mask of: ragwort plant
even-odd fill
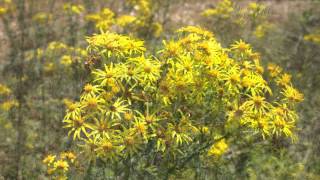
[[[218,162],[233,151],[233,147],[237,141],[253,137],[261,141],[286,137],[295,141],[296,122],[298,117],[295,110],[297,104],[303,100],[303,95],[291,84],[291,76],[283,72],[279,66],[272,64],[265,70],[260,63],[260,57],[258,53],[253,51],[250,45],[242,41],[235,42],[230,48],[223,48],[216,40],[212,33],[198,27],[188,26],[178,30],[176,38],[163,42],[163,48],[155,55],[150,54],[144,46],[144,42],[130,37],[109,32],[104,32],[88,37],[88,54],[99,63],[91,64],[92,74],[92,81],[85,85],[79,101],[69,104],[67,112],[63,121],[70,137],[77,143],[80,149],[79,159],[83,158],[83,164],[87,166],[86,177],[93,177],[93,167],[101,168],[104,176],[129,178],[153,177],[167,179],[174,174],[178,176],[187,168],[195,170],[194,164],[205,164],[209,161]],[[198,163],[188,163],[196,160]]]

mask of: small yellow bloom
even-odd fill
[[[133,116],[134,117],[132,113],[130,112],[126,112],[125,111],[124,118],[126,121],[130,121],[133,120]]]
[[[72,64],[72,60],[71,56],[67,55],[65,55],[61,57],[60,62],[62,65],[66,66],[70,66]]]
[[[319,44],[320,44],[320,30],[319,33],[315,33],[306,35],[304,36],[304,40],[307,41],[313,42]]]
[[[223,140],[220,140],[211,146],[211,147],[208,152],[208,155],[211,156],[219,157],[223,155],[227,150],[228,148],[228,144],[227,144],[225,139],[221,139]]]
[[[49,175],[52,175],[54,173],[55,169],[53,168],[49,168],[47,171],[48,176]]]
[[[40,12],[36,14],[32,17],[32,20],[41,24],[48,22],[48,20],[51,20],[52,16],[53,15],[44,12]]]
[[[90,93],[94,88],[91,84],[86,84],[84,88],[84,90],[86,93]]]
[[[145,122],[141,121],[136,121],[134,127],[137,132],[143,135],[146,133],[147,127]]]
[[[59,160],[54,163],[54,168],[57,170],[63,170],[65,172],[69,170],[69,165],[67,161],[63,160]]]
[[[269,64],[268,65],[268,70],[270,74],[271,77],[275,77],[279,75],[282,71],[282,70],[283,69],[275,64],[271,63]]]
[[[201,133],[206,134],[206,135],[210,133],[210,131],[208,127],[207,126],[203,126],[202,128],[201,126]]]
[[[161,33],[162,35],[163,29],[163,28],[161,24],[157,22],[155,23],[153,23],[152,26],[153,33],[154,37],[160,37]]]
[[[237,50],[241,52],[246,52],[246,51],[251,49],[250,45],[246,43],[242,40],[238,41],[235,42],[235,43],[231,45],[231,49],[233,50]]]
[[[72,152],[68,151],[70,152],[65,152],[61,153],[60,157],[62,158],[60,159],[67,159],[71,161],[73,163],[76,158],[76,155]]]
[[[9,111],[11,108],[16,107],[20,104],[15,100],[9,100],[4,102],[3,102],[0,107],[1,109],[5,111]]]
[[[0,84],[0,95],[2,95],[6,96],[10,94],[11,94],[11,92],[10,88],[9,88],[6,86],[2,84]]]
[[[53,163],[56,157],[57,156],[53,155],[49,154],[49,155],[45,157],[45,160],[44,158],[42,162],[45,164],[48,164],[49,165]]]
[[[128,15],[123,15],[118,18],[117,19],[117,24],[122,27],[127,26],[129,24],[133,23],[136,19],[136,17]]]
[[[286,86],[283,90],[282,94],[284,95],[287,100],[294,102],[302,102],[304,99],[304,95],[297,90],[291,86]]]
[[[48,63],[44,65],[44,72],[48,75],[52,73],[54,71],[55,67],[54,63]]]
[[[0,16],[6,14],[7,12],[7,8],[3,7],[0,7]]]
[[[282,86],[290,85],[292,76],[286,73],[284,73],[281,77],[277,79],[277,83]]]

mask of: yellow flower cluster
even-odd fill
[[[63,3],[63,10],[67,13],[73,15],[80,15],[83,11],[84,13],[85,9],[83,5],[69,3],[65,3],[64,5]]]
[[[129,13],[121,15],[116,17],[114,12],[107,8],[105,8],[100,12],[86,15],[86,20],[94,23],[97,29],[104,31],[108,31],[114,26],[123,31],[127,34],[127,29],[130,29],[130,32],[137,32],[137,35],[144,35],[147,33],[151,33],[155,37],[159,37],[162,32],[162,25],[158,22],[154,22],[152,18],[151,9],[151,0],[126,0],[127,4],[132,7],[132,12],[127,12]]]
[[[265,22],[260,24],[259,24],[255,29],[253,33],[257,38],[261,38],[265,37],[265,36],[269,30],[270,30],[274,27],[273,26],[271,23]]]
[[[137,18],[135,16],[127,15],[123,15],[117,18],[117,24],[121,27],[125,27],[135,22]]]
[[[291,82],[291,76],[280,71],[277,76],[270,76],[272,82],[267,82],[266,76],[272,73],[273,69],[280,69],[274,65],[269,74],[260,64],[259,54],[253,51],[250,45],[242,41],[238,41],[228,49],[221,47],[212,33],[201,28],[190,26],[177,30],[178,38],[163,42],[164,47],[158,52],[159,58],[147,52],[143,42],[129,37],[108,32],[104,32],[88,38],[89,45],[88,54],[96,57],[103,65],[92,71],[93,81],[84,86],[79,102],[66,101],[67,113],[63,121],[71,136],[85,149],[89,149],[94,156],[106,160],[115,160],[131,155],[143,153],[146,148],[159,152],[163,155],[182,153],[187,150],[189,145],[198,143],[200,137],[213,145],[208,154],[221,156],[229,146],[225,143],[228,139],[217,141],[216,136],[224,137],[224,132],[229,132],[229,123],[234,123],[243,128],[238,128],[249,135],[258,134],[265,138],[276,136],[282,136],[293,137],[297,115],[294,108],[296,103],[303,100],[303,95],[293,88]],[[274,83],[276,87],[273,92],[269,83]]]
[[[7,96],[11,94],[11,89],[5,85],[0,83],[0,95],[5,96]]]
[[[104,8],[101,12],[87,15],[86,18],[87,22],[88,21],[94,22],[97,29],[105,30],[109,30],[109,29],[114,23],[115,22],[114,17],[114,12],[107,8]]]
[[[7,10],[6,8],[2,7],[0,7],[0,15],[6,14]]]
[[[140,16],[149,16],[151,12],[151,2],[152,4],[151,0],[126,0],[126,1],[129,5],[133,6]]]
[[[1,109],[6,112],[7,112],[14,107],[18,107],[19,105],[19,103],[15,100],[7,100],[5,101],[0,104],[0,109]]]
[[[209,150],[208,153],[209,156],[219,157],[224,154],[227,150],[228,149],[228,145],[225,141],[225,139],[223,139],[213,144]]]
[[[231,0],[222,0],[224,1],[220,1],[215,8],[208,9],[203,12],[202,15],[207,17],[214,16],[220,16],[222,18],[230,18],[234,10],[233,3]]]
[[[262,4],[259,4],[255,2],[250,2],[248,5],[247,10],[250,16],[257,17],[255,16],[260,16],[260,14],[264,13],[265,9],[266,11],[266,6]]]
[[[77,158],[75,154],[73,152],[69,151],[67,152],[62,152],[58,157],[55,155],[50,154],[45,157],[42,162],[46,165],[47,169],[47,174],[54,179],[67,179],[67,174],[70,168],[70,165],[74,165]]]
[[[88,50],[90,54],[97,54],[109,57],[112,56],[120,57],[136,53],[142,53],[146,50],[144,46],[144,42],[139,40],[135,40],[126,36],[123,36],[115,33],[105,32],[100,33],[102,34],[98,34],[88,38],[87,40],[89,44]]]
[[[304,40],[307,41],[313,42],[317,44],[320,44],[320,28],[319,30],[315,32],[304,36]]]
[[[41,48],[37,49],[36,54],[32,51],[26,53],[26,61],[30,62],[33,60],[39,61],[43,61],[44,63],[43,70],[45,75],[47,76],[51,76],[53,75],[55,71],[62,70],[62,69],[67,71],[70,70],[70,66],[75,65],[81,66],[83,63],[79,61],[87,57],[87,52],[83,49],[75,47],[69,46],[61,42],[54,42],[56,41],[49,43],[47,47],[45,48]]]
[[[38,12],[40,13],[36,13],[32,18],[32,20],[40,24],[44,24],[51,20],[52,18],[52,14],[51,14],[44,12]]]
[[[5,111],[3,112],[8,112],[10,110],[14,107],[20,106],[19,105],[19,104],[16,100],[11,98],[12,92],[12,90],[8,87],[5,85],[0,83],[0,110]]]
[[[0,17],[8,13],[13,11],[15,8],[15,4],[11,2],[13,1],[11,0],[4,0],[0,5]]]
[[[249,3],[246,7],[241,7],[241,9],[237,8],[236,3],[235,3],[231,0],[221,0],[216,6],[215,8],[209,8],[202,12],[202,15],[207,18],[212,17],[218,19],[216,20],[228,21],[228,23],[234,24],[242,27],[254,25],[254,29],[253,33],[257,38],[261,38],[265,37],[266,33],[270,31],[273,27],[271,23],[267,21],[266,11],[266,7],[265,5],[254,2]]]
[[[274,64],[268,64],[268,75],[271,79],[270,84],[273,83],[277,86],[275,89],[280,91],[280,97],[273,97],[270,87],[264,79],[246,71],[247,68],[252,68],[247,61],[244,61],[242,66],[247,67],[243,70],[244,76],[242,82],[247,82],[241,85],[251,90],[251,93],[248,100],[241,102],[237,101],[230,106],[234,106],[228,118],[240,120],[240,124],[249,126],[261,132],[263,137],[273,135],[279,136],[284,135],[295,139],[293,132],[295,128],[295,124],[298,117],[295,111],[295,104],[303,101],[303,94],[302,94],[292,86],[291,79],[291,75],[283,72],[282,68]],[[240,41],[231,47],[239,52],[235,52],[236,57],[240,58],[242,61],[253,57],[250,46],[242,41]],[[254,62],[258,73],[262,73],[263,71],[259,63],[258,59],[255,59]],[[265,92],[271,96],[267,98]],[[257,92],[258,87],[263,88]],[[253,89],[249,87],[256,87]]]

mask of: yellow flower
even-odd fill
[[[203,128],[202,126],[200,130],[201,132],[202,133],[206,135],[210,134],[210,131],[208,127],[207,126],[203,126]]]
[[[203,16],[214,16],[220,13],[218,11],[217,9],[208,9],[203,12],[202,13]]]
[[[163,28],[161,24],[157,22],[155,23],[153,23],[151,28],[152,28],[154,38],[155,37],[160,37],[161,33],[162,35],[163,29]]]
[[[90,21],[97,22],[101,20],[101,16],[98,14],[90,14],[85,17],[87,21]]]
[[[304,36],[304,40],[307,41],[313,42],[319,44],[320,44],[320,29],[319,32],[312,33]]]
[[[228,144],[227,144],[225,139],[222,139],[212,145],[208,152],[208,155],[211,156],[219,157],[223,155],[228,149]]]
[[[0,16],[1,16],[7,13],[8,9],[7,11],[7,8],[3,7],[0,7]]]
[[[136,131],[137,132],[141,135],[143,136],[145,135],[147,130],[147,126],[145,121],[137,120],[134,122],[134,127]]]
[[[269,64],[268,65],[268,70],[270,74],[270,76],[274,78],[275,77],[279,75],[282,71],[282,68],[272,63],[271,63]]]
[[[50,20],[51,20],[52,16],[53,15],[44,12],[40,12],[36,14],[32,17],[32,20],[41,24],[46,23]]]
[[[120,142],[121,137],[115,134],[109,134],[104,132],[103,131],[102,136],[99,137],[97,141],[97,148],[94,150],[96,151],[98,156],[102,158],[105,158],[112,161],[117,159],[120,154],[120,153],[124,148],[123,146],[119,146],[118,143],[119,140]],[[112,140],[111,138],[112,136]]]
[[[19,103],[15,100],[8,100],[6,101],[0,104],[2,105],[0,106],[2,110],[7,111],[9,111],[11,108],[19,106]]]
[[[133,113],[129,112],[125,112],[124,117],[125,120],[128,121],[132,121],[134,117]]]
[[[287,86],[283,89],[282,93],[285,97],[288,100],[292,102],[302,102],[304,99],[304,97],[302,93],[301,93],[297,90],[291,86]]]
[[[107,32],[102,32],[104,33],[94,35],[94,36],[88,38],[87,40],[89,44],[88,50],[93,52],[95,51],[104,50],[104,54],[109,58],[112,54],[116,57],[122,57],[126,55],[136,54],[140,54],[144,52],[145,51],[144,42],[142,41],[137,40],[124,36],[113,33]]]
[[[146,17],[150,15],[151,11],[151,4],[150,0],[126,0],[126,2],[134,8],[136,9],[139,14],[139,16]]]
[[[249,100],[248,100],[242,104],[242,108],[243,108],[248,111],[257,113],[264,114],[267,112],[268,112],[269,108],[271,108],[271,104],[269,102],[265,101],[265,97],[263,97],[258,95],[255,95],[251,96]]]
[[[7,96],[11,94],[11,92],[10,88],[7,87],[7,86],[0,83],[0,95],[2,95]]]
[[[279,84],[279,85],[284,86],[290,85],[292,76],[286,73],[285,73],[275,81]]]
[[[56,157],[57,156],[53,155],[50,154],[48,155],[44,158],[42,162],[45,164],[49,165],[53,163]]]
[[[84,8],[82,5],[77,5],[70,3],[65,3],[63,6],[63,8],[66,12],[77,15],[81,14],[85,9]]]
[[[165,47],[163,50],[164,51],[160,51],[163,53],[164,57],[174,57],[176,56],[181,52],[182,48],[181,48],[179,43],[172,41],[166,42],[168,41],[163,41],[163,43]]]
[[[55,169],[53,168],[49,168],[47,171],[48,176],[49,175],[52,175],[54,173]]]
[[[266,82],[260,74],[256,74],[256,73],[249,72],[248,74],[244,74],[244,76],[241,81],[241,83],[242,87],[247,91],[245,92],[249,92],[253,95],[260,94],[267,92],[270,94],[272,94],[272,91],[269,86],[268,86]]]
[[[253,11],[256,12],[264,10],[266,7],[264,5],[256,3],[257,2],[251,2],[250,4],[249,2],[248,8]]]
[[[67,55],[65,55],[61,57],[60,62],[62,65],[66,66],[70,66],[72,64],[72,60],[71,56]]]
[[[122,27],[127,26],[129,24],[133,23],[136,19],[136,17],[135,16],[127,15],[123,15],[117,18],[117,24]]]
[[[238,41],[235,42],[235,43],[231,45],[231,49],[233,50],[237,50],[243,53],[251,49],[250,45],[246,43],[242,40]]]
[[[55,170],[61,170],[65,172],[67,172],[69,169],[69,165],[67,161],[63,160],[59,160],[55,162],[54,165]]]
[[[267,137],[265,136],[270,134],[270,122],[267,116],[262,117],[258,115],[259,116],[255,117],[254,116],[253,123],[250,125],[254,128],[258,129],[261,133],[263,138],[265,138]]]
[[[52,73],[55,69],[55,64],[53,63],[46,63],[44,66],[44,71],[46,75],[51,75]]]
[[[83,89],[83,92],[81,96],[81,100],[87,100],[88,98],[92,99],[92,98],[97,96],[95,95],[103,90],[99,87],[100,86],[89,84],[91,83],[89,83],[85,85]]]
[[[268,23],[264,23],[262,24],[261,24],[256,27],[254,33],[253,31],[254,35],[258,38],[262,38],[265,37],[266,33],[272,28],[272,25]]]
[[[81,5],[73,5],[75,6],[71,6],[71,11],[76,14],[79,14],[84,11],[84,7]]]
[[[216,6],[216,8],[208,9],[203,12],[202,15],[208,17],[208,16],[212,16],[221,18],[225,19],[231,17],[232,13],[234,10],[233,6],[233,2],[230,0],[222,0],[224,1],[220,1]]]
[[[61,153],[60,158],[63,159],[67,159],[71,161],[73,164],[74,160],[75,162],[76,156],[73,152],[68,151],[70,152],[65,152]]]
[[[65,98],[64,100],[63,98],[63,102],[66,107],[67,107],[67,111],[70,112],[72,112],[76,110],[79,106],[79,104],[74,102],[69,99]]]
[[[144,84],[148,84],[153,83],[158,80],[158,79],[160,76],[160,63],[158,60],[146,58],[142,56],[142,57],[131,59],[136,65],[139,70],[138,77],[140,82]]]
[[[72,117],[73,119],[66,118],[62,121],[67,124],[63,126],[65,127],[63,128],[70,128],[68,135],[72,134],[70,133],[74,133],[73,136],[74,141],[76,138],[81,139],[82,135],[81,137],[82,134],[86,136],[87,138],[89,135],[90,130],[94,129],[93,128],[93,126],[89,123],[88,123],[84,117],[79,116],[77,117]]]
[[[124,149],[126,154],[127,155],[131,154],[138,153],[139,150],[141,150],[143,142],[143,138],[136,133],[135,129],[129,128],[131,129],[125,129],[122,134],[121,136],[121,140],[125,147]]]
[[[109,106],[107,110],[106,115],[108,115],[112,118],[110,119],[116,118],[121,119],[121,115],[128,111],[129,110],[128,107],[129,105],[125,102],[127,101],[120,99],[122,98],[118,98],[118,99],[115,100],[117,101],[112,102],[109,104],[107,105]]]
[[[105,30],[109,30],[112,25],[113,25],[115,20],[114,17],[114,12],[107,8],[103,8],[101,12],[93,14],[90,14],[86,16],[86,20],[94,22],[97,29],[107,31]],[[124,20],[128,20],[127,18],[125,19],[120,19],[123,21],[118,23],[122,23],[121,25],[128,22],[123,22]]]
[[[273,134],[274,132],[277,136],[281,136],[282,132],[285,136],[290,137],[294,136],[293,135],[292,130],[293,132],[294,124],[293,122],[286,122],[282,117],[278,116],[277,115],[273,122]]]
[[[205,38],[212,38],[214,37],[213,33],[204,29],[200,27],[190,26],[186,26],[188,27],[184,27],[177,30],[177,32],[182,33],[191,33],[203,36]]]

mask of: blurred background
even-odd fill
[[[40,0],[0,0],[0,130],[0,179],[45,179],[45,170],[41,160],[48,153],[62,151],[73,146],[62,123],[66,108],[72,101],[77,100],[83,86],[89,79],[89,65],[95,61],[86,54],[86,37],[101,31],[111,31],[130,35],[145,40],[155,53],[164,39],[169,39],[176,29],[188,25],[200,26],[212,31],[225,48],[235,41],[241,39],[251,44],[254,50],[260,52],[263,64],[276,63],[291,74],[296,87],[304,93],[305,99],[299,108],[300,119],[298,123],[298,141],[293,143],[283,142],[275,149],[266,142],[240,152],[237,158],[229,160],[208,172],[207,179],[320,179],[320,58],[320,0],[314,0],[189,0]]]

